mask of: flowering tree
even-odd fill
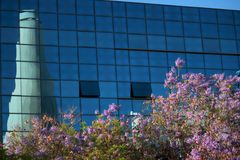
[[[98,160],[115,159],[123,160],[140,159],[193,159],[197,160],[208,159],[237,159],[240,152],[239,147],[240,138],[239,134],[240,102],[240,90],[236,87],[240,82],[240,78],[231,76],[226,78],[223,74],[216,74],[210,77],[207,77],[200,73],[196,74],[190,73],[180,75],[180,71],[184,64],[184,60],[176,59],[176,67],[172,67],[171,71],[166,74],[165,87],[169,89],[169,95],[165,98],[161,96],[156,97],[152,94],[152,100],[145,102],[151,105],[152,111],[149,116],[137,115],[133,118],[138,121],[136,125],[132,126],[132,117],[121,115],[119,118],[117,113],[120,106],[114,104],[110,104],[108,109],[101,114],[97,113],[97,120],[93,121],[91,126],[82,125],[81,130],[77,132],[73,127],[75,117],[73,113],[63,115],[66,121],[63,123],[58,123],[52,118],[45,116],[41,119],[32,119],[29,123],[33,124],[31,132],[24,134],[13,132],[5,145],[7,155],[12,159],[94,159]]]

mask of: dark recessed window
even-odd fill
[[[80,81],[80,93],[81,97],[99,97],[100,94],[99,89],[99,83],[96,81]]]
[[[146,98],[150,97],[150,96],[152,92],[151,85],[150,83],[138,82],[132,82],[131,85],[131,97],[138,98]]]

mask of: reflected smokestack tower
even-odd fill
[[[22,78],[31,77],[38,79],[39,80],[34,80],[30,79],[23,83],[24,82],[19,83],[15,82],[15,89],[13,93],[21,93],[21,95],[34,96],[40,96],[41,91],[40,90],[40,67],[39,63],[35,63],[33,62],[39,62],[39,51],[38,44],[39,46],[38,27],[38,21],[35,14],[32,10],[26,10],[21,13],[19,18],[20,20],[20,40],[16,47],[16,60],[22,60],[16,66],[16,77]],[[9,113],[20,113],[25,112],[21,115],[13,114],[9,114],[7,125],[7,130],[12,130],[18,126],[27,130],[31,127],[27,126],[23,123],[31,118],[31,114],[23,114],[26,113],[41,114],[41,102],[40,97],[37,101],[30,98],[28,101],[22,101],[21,107],[24,107],[24,112],[19,106],[19,102],[13,95],[9,104]],[[22,61],[29,61],[34,63],[27,63]],[[27,43],[29,45],[23,45]],[[21,89],[21,91],[18,90]]]

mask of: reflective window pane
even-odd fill
[[[152,92],[151,86],[150,83],[144,83],[140,82],[142,83],[133,82],[132,84],[131,82],[131,91],[132,97],[142,98],[146,97],[150,97],[150,96]]]
[[[60,85],[59,81],[50,81],[42,80],[41,83],[41,95],[44,96],[60,96]]]
[[[214,23],[218,22],[217,21],[217,19],[216,10],[208,9],[200,9],[200,16],[201,22]]]
[[[95,114],[96,109],[97,110],[99,111],[99,100],[95,98],[81,98],[81,108],[82,108],[81,112],[84,114]]]
[[[1,47],[1,53],[0,51],[1,55],[1,59],[4,60],[13,60],[11,61],[19,60],[18,58],[17,60],[16,53],[16,45],[14,44],[10,45],[12,44],[2,44]]]
[[[70,80],[77,80],[78,78],[78,65],[74,64],[62,64],[60,65],[61,73],[61,79]]]
[[[187,62],[186,60],[187,64],[187,67],[192,68],[204,68],[204,61],[203,57],[204,58],[202,54],[189,54],[185,55],[187,56]]]
[[[97,80],[97,69],[96,65],[80,65],[79,72],[80,80]]]
[[[183,34],[183,32],[182,23],[178,22],[174,22],[166,21],[166,33],[167,35],[178,36],[182,36]]]
[[[94,64],[96,64],[96,49],[94,48],[79,48],[79,63]]]
[[[22,86],[21,90],[21,94],[23,95],[30,96],[40,96],[40,80],[36,80],[22,79],[21,82],[21,86]],[[24,86],[29,86],[27,87],[22,87]]]
[[[177,37],[167,37],[167,49],[169,50],[180,51],[184,51],[184,42],[183,38]]]
[[[0,24],[2,25],[0,26],[13,27],[18,27],[19,25],[19,13],[17,12],[12,12],[2,11],[0,15],[1,19]]]
[[[127,41],[128,43],[127,35],[128,34],[114,34],[114,36],[115,48],[128,48],[128,44]]]
[[[84,31],[93,31],[95,30],[94,17],[92,16],[78,16],[77,20],[78,22],[78,29]]]
[[[95,14],[98,15],[111,16],[112,14],[111,2],[105,1],[95,1]]]
[[[57,15],[55,14],[49,14],[41,13],[43,14],[39,14],[39,19],[41,23],[40,22],[40,27],[43,29],[57,29]]]
[[[217,55],[204,55],[205,63],[205,67],[208,68],[215,68],[220,69],[222,67],[221,62],[221,56]]]
[[[132,105],[132,101],[130,100],[119,100],[120,109],[119,113],[122,114],[129,115],[132,110],[133,112]]]
[[[218,38],[218,29],[216,24],[203,24],[201,25],[202,27],[202,36],[208,38]]]
[[[45,45],[57,45],[58,43],[57,31],[51,30],[40,30],[40,44]]]
[[[72,31],[60,31],[59,34],[59,38],[60,42],[59,40],[60,45],[65,46],[75,46],[77,45],[76,32]]]
[[[140,49],[146,49],[147,47],[146,36],[142,35],[133,35],[129,34],[128,36],[129,42],[129,48]]]
[[[1,36],[0,34],[1,38],[1,42],[12,43],[16,44],[16,43],[19,39],[19,32],[17,28],[3,28],[2,26],[1,31]]]
[[[117,80],[120,81],[130,81],[130,76],[129,67],[127,66],[117,66]]]
[[[238,60],[236,56],[229,56],[223,55],[222,57],[223,69],[231,69],[238,70],[239,68],[239,64]]]
[[[99,83],[96,81],[81,81],[80,84],[80,91],[81,97],[99,97],[100,94],[99,89]]]
[[[128,51],[120,50],[115,50],[116,60],[116,64],[119,65],[128,65],[129,64],[129,60]]]
[[[53,63],[41,63],[41,78],[44,79],[59,79],[60,75],[59,72],[59,64]]]
[[[72,30],[76,29],[76,17],[71,15],[58,15],[59,29],[67,29]]]
[[[101,82],[99,83],[100,85],[100,96],[102,97],[106,97],[113,98],[117,97],[117,87],[115,82]]]
[[[215,39],[203,39],[203,44],[204,52],[215,52],[219,53],[220,51],[219,41]]]
[[[80,105],[79,98],[61,98],[62,106],[62,112],[64,113],[68,113],[73,110],[74,112],[74,114],[79,114],[80,112]]]
[[[168,20],[179,20],[179,22],[182,18],[181,12],[181,8],[180,7],[170,6],[164,6],[164,11],[165,19]]]
[[[60,61],[58,59],[58,49],[57,47],[43,46],[41,48],[40,46],[40,51],[41,55],[40,53],[40,58],[42,62],[56,62]]]
[[[84,46],[95,47],[96,43],[95,45],[95,33],[93,32],[78,32],[78,45],[80,46]]]
[[[77,61],[78,57],[77,52],[77,48],[73,48],[67,47],[69,48],[65,47],[60,47],[60,54],[59,52],[60,56],[60,62],[67,63],[75,63],[79,62]]]
[[[113,31],[112,22],[112,18],[110,17],[96,17],[96,30],[99,31],[109,31],[109,32]]]
[[[145,5],[141,4],[127,3],[127,16],[129,17],[140,18],[144,18],[144,12],[145,14],[144,10],[144,6]]]
[[[201,35],[200,23],[184,23],[184,34],[185,36],[196,37],[200,37]]]
[[[166,53],[158,52],[149,52],[149,60],[150,66],[167,66],[167,55]]]
[[[118,83],[118,97],[121,98],[130,98],[131,96],[131,94],[130,83]]]
[[[163,7],[159,5],[152,5],[148,4],[145,6],[146,10],[146,17],[150,19],[163,19]]]
[[[79,0],[75,1],[77,2],[77,12],[78,14],[89,15],[93,15],[94,13],[94,4],[93,2],[95,1],[91,0],[86,0],[88,1],[84,0]]]
[[[202,40],[198,38],[185,38],[185,45],[186,51],[189,51],[192,52],[190,51],[195,52],[202,52]]]
[[[124,32],[125,34],[126,30],[126,19],[124,18],[115,18],[113,19],[114,27],[114,31],[117,32]]]
[[[4,95],[20,95],[21,93],[21,88],[20,90],[21,83],[20,79],[1,79],[1,94]]]
[[[149,82],[149,71],[148,67],[132,67],[130,68],[131,72],[131,80],[137,82]]]
[[[183,21],[185,21],[198,22],[199,20],[199,12],[198,8],[183,7],[182,10],[183,17]]]
[[[78,81],[61,81],[61,93],[62,97],[79,97],[79,85]]]
[[[220,40],[221,48],[222,53],[237,53],[237,49],[236,42],[235,40]]]
[[[141,19],[128,19],[128,32],[131,33],[137,33],[144,34],[146,32],[145,21]]]
[[[114,50],[110,49],[99,49],[97,50],[98,56],[98,63],[101,64],[115,64],[114,55]]]
[[[39,11],[42,12],[56,12],[56,8],[57,4],[56,5],[56,0],[40,0],[39,3]]]
[[[148,64],[148,56],[147,52],[141,51],[131,51],[129,52],[130,58],[130,64],[133,65],[142,65],[140,66],[144,65],[147,66]]]
[[[152,20],[148,20],[147,23],[147,30],[148,34],[164,34],[165,32],[163,21]]]
[[[151,84],[152,90],[152,92],[153,94],[158,96],[159,95],[165,97],[167,96],[168,92],[168,90],[163,86],[165,85],[157,83],[153,83]]]
[[[105,65],[100,65],[98,66],[99,76],[99,80],[113,81],[116,80],[115,66]]]
[[[66,0],[68,1],[64,0],[58,0],[58,12],[61,13],[75,13],[75,0]]]
[[[23,10],[29,9],[32,10],[36,10],[34,11],[38,10],[38,1],[36,0],[21,0],[20,3],[20,9]]]
[[[151,67],[150,71],[151,75],[151,82],[159,82],[157,83],[161,82],[163,83],[166,78],[166,74],[168,71],[168,69],[166,68],[155,67]]]
[[[113,10],[113,16],[118,17],[125,17],[126,15],[125,7],[126,9],[125,4],[126,3],[116,2],[112,2]]]
[[[230,11],[224,10],[219,10],[217,11],[218,23],[223,24],[233,24],[234,20],[233,21],[233,16],[232,11],[228,10]]]
[[[18,10],[19,8],[18,7],[19,5],[18,0],[10,0],[12,1],[8,0],[2,0],[0,3],[2,4],[0,6],[2,10]]]
[[[148,36],[148,48],[151,50],[165,50],[166,48],[166,46],[165,37],[161,36]]]
[[[234,26],[228,25],[219,25],[219,34],[220,38],[229,39],[235,39],[235,35]]]
[[[113,34],[111,33],[104,33],[98,32],[97,35],[97,45],[98,47],[107,48],[113,48],[114,46],[113,38]]]
[[[16,62],[1,62],[1,77],[6,78],[15,78],[15,77],[17,78],[18,77],[19,79],[20,75],[16,75],[16,66]],[[21,66],[20,65],[20,64],[21,63],[17,62],[18,63],[17,65]]]
[[[21,62],[20,68],[21,72],[20,75],[21,73],[21,78],[40,78],[40,72],[39,67],[40,69],[40,65],[39,63],[27,62]]]

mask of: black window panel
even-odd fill
[[[95,1],[95,13],[96,15],[111,16],[112,14],[111,2],[103,1]]]
[[[99,85],[98,81],[80,81],[80,93],[81,97],[98,97],[100,96]]]
[[[152,92],[151,85],[150,83],[138,82],[132,82],[131,85],[131,97],[136,98],[148,98],[150,97]]]
[[[93,15],[94,13],[94,5],[93,5],[94,3],[93,2],[95,1],[91,0],[78,0],[76,1],[77,3],[77,12],[78,14],[87,15]]]
[[[163,19],[163,7],[159,5],[146,5],[146,18],[153,19]]]
[[[218,16],[217,14],[218,19],[218,23],[223,24],[233,24],[234,20],[233,21],[233,16],[232,11],[222,10],[218,10],[217,12]]]
[[[145,14],[144,10],[144,6],[143,4],[139,4],[127,3],[127,16],[129,17],[140,18],[144,18],[144,12]]]
[[[112,3],[113,9],[113,16],[118,17],[125,17],[126,15],[126,11],[125,10],[126,6],[125,8],[125,3],[119,2],[114,2]]]
[[[200,21],[199,20],[199,10],[196,8],[183,7],[182,10],[183,17],[183,21],[196,22]]]
[[[164,6],[164,11],[165,19],[168,20],[179,20],[179,22],[182,18],[181,12],[181,8],[180,7],[176,7],[170,6],[172,7],[168,6]]]
[[[200,14],[201,22],[212,23],[217,23],[217,19],[216,10],[210,9],[200,9]]]

